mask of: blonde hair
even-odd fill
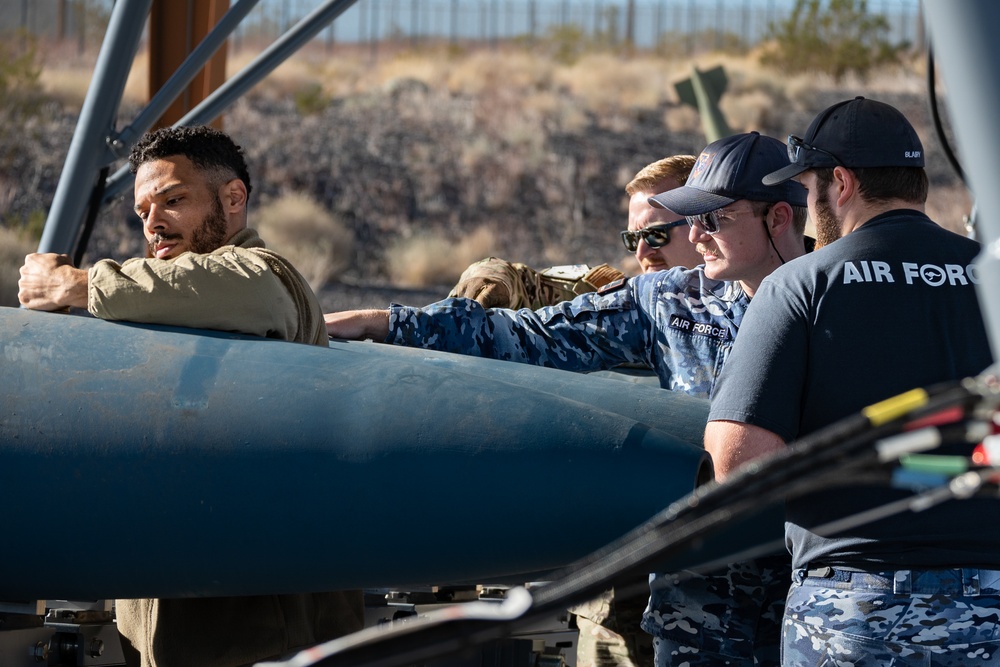
[[[641,192],[659,192],[658,188],[663,181],[669,178],[676,179],[681,187],[685,184],[692,168],[696,162],[697,158],[691,155],[675,155],[654,162],[642,168],[625,187],[625,191],[630,197]]]

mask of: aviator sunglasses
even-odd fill
[[[652,225],[637,231],[630,231],[628,230],[620,232],[622,239],[624,245],[629,252],[634,252],[637,250],[640,238],[651,248],[659,248],[668,244],[670,240],[670,229],[677,226],[685,224],[685,218],[667,223]]]
[[[696,226],[709,235],[716,235],[721,229],[722,220],[734,220],[742,211],[731,211],[724,209],[717,209],[706,213],[697,215],[687,216],[686,219],[687,224],[692,228]],[[762,217],[766,219],[771,207],[769,204],[762,213]]]

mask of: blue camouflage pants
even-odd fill
[[[786,606],[782,640],[782,665],[789,666],[930,666],[1000,665],[1000,571],[969,568],[942,570],[901,570],[881,572],[862,572],[825,567],[795,571]]]
[[[733,667],[776,667],[779,663],[782,612],[791,577],[790,557],[783,555],[730,564],[724,572],[708,575],[695,575],[686,571],[684,578],[663,574],[651,581],[651,601],[642,623],[643,629],[653,635],[654,662],[656,667],[716,667],[726,665]]]

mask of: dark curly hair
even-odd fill
[[[246,187],[248,198],[252,188],[248,170],[242,150],[227,134],[208,126],[172,127],[162,128],[146,134],[134,145],[129,156],[129,169],[134,175],[142,164],[176,155],[183,155],[201,169],[218,173],[219,185],[235,177],[243,181]]]

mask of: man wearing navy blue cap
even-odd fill
[[[721,478],[746,461],[785,448],[785,444],[903,392],[981,373],[992,361],[975,291],[977,243],[936,225],[923,212],[928,187],[922,146],[910,123],[891,105],[858,97],[832,106],[819,114],[803,136],[788,137],[789,165],[767,176],[762,183],[775,186],[795,177],[808,191],[808,206],[824,247],[775,271],[764,280],[742,324],[742,331],[713,394],[705,442]],[[1000,504],[994,499],[966,499],[870,522],[832,534],[819,526],[912,496],[913,490],[872,485],[820,490],[787,501],[786,542],[792,553],[794,575],[785,610],[782,651],[785,664],[918,665],[1000,665],[1000,530]]]
[[[643,364],[657,371],[662,387],[707,398],[731,345],[746,305],[763,278],[780,264],[804,253],[805,193],[796,182],[765,188],[759,183],[762,176],[789,163],[783,144],[754,132],[726,137],[705,148],[686,185],[651,198],[651,203],[680,213],[663,202],[670,201],[684,210],[698,213],[689,218],[689,236],[707,263],[694,269],[677,268],[619,280],[573,300],[536,310],[486,309],[472,299],[450,298],[423,308],[392,305],[389,310],[365,310],[328,313],[325,317],[329,335],[340,338],[361,338],[579,371],[601,370],[623,364]],[[696,193],[699,200],[715,192],[717,205],[686,208],[687,193]],[[751,201],[742,195],[743,190],[755,198]],[[727,178],[724,173],[736,172],[736,176]]]
[[[764,277],[781,264],[805,253],[806,194],[796,182],[762,187],[761,177],[790,163],[782,142],[753,132],[713,141],[701,154],[685,186],[651,197],[650,203],[688,217],[689,236],[706,263],[693,269],[675,268],[620,280],[566,302],[534,311],[486,308],[472,299],[450,298],[423,308],[392,305],[389,310],[365,310],[326,314],[327,329],[332,337],[372,340],[579,371],[607,369],[621,364],[641,364],[656,370],[662,387],[708,398],[728,354],[748,303]],[[642,626],[653,633],[656,665],[775,665],[778,661],[778,624],[783,594],[773,597],[759,570],[741,564],[730,569],[729,576],[679,582],[681,575],[652,575],[651,602]],[[770,615],[775,639],[759,653],[755,650],[757,626]]]
[[[802,254],[802,234],[806,220],[804,191],[794,182],[765,187],[760,176],[789,163],[780,142],[754,132],[714,142],[701,153],[686,186],[650,197],[650,204],[685,215],[691,228],[690,238],[704,258],[703,271],[708,278],[740,283],[748,301],[762,280],[781,264]],[[780,554],[727,565],[724,571],[706,574],[684,573],[683,585],[671,585],[673,575],[655,574],[650,578],[651,596],[642,627],[653,636],[657,667],[678,664],[705,665],[775,665],[779,663],[781,617],[790,579],[790,559]],[[788,251],[783,242],[795,238],[794,250]],[[735,227],[745,231],[740,237],[731,235]],[[690,618],[700,619],[693,627]]]

